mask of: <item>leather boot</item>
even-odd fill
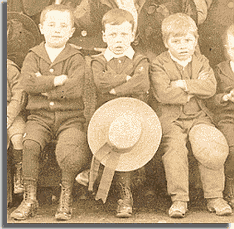
[[[225,189],[224,193],[225,197],[225,199],[232,208],[234,208],[234,179],[227,176],[226,178]]]
[[[67,220],[71,219],[72,213],[72,185],[65,185],[61,184],[61,189],[60,202],[56,212],[55,217],[58,220]]]
[[[120,198],[118,201],[117,212],[116,217],[123,218],[127,218],[131,217],[132,213],[133,200],[131,190],[131,180],[130,173],[120,173],[118,174],[117,187],[118,189],[120,194]]]
[[[24,220],[30,217],[32,217],[36,214],[38,206],[38,202],[36,197],[37,193],[37,186],[36,182],[32,182],[30,183],[24,183],[25,190],[24,193],[23,200],[17,209],[12,212],[10,217],[18,220]]]
[[[16,194],[23,193],[24,191],[23,181],[22,174],[22,162],[18,163],[15,166],[14,181],[14,193]]]

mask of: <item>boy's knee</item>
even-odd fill
[[[12,136],[11,141],[14,149],[18,150],[22,150],[23,148],[23,135],[21,134],[16,134]]]
[[[23,144],[24,148],[23,146],[24,150],[24,153],[30,152],[30,153],[34,152],[36,154],[40,153],[40,144],[32,140],[26,140],[26,142],[25,140]]]
[[[192,128],[189,135],[189,140],[190,140],[194,156],[200,163],[208,168],[215,170],[222,168],[224,164],[229,152],[229,148],[226,140],[222,133],[216,128],[214,126],[210,126],[205,124],[201,124]]]

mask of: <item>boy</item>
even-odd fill
[[[41,152],[47,143],[53,138],[57,138],[57,143],[55,152],[57,160],[62,172],[60,204],[54,217],[58,220],[70,220],[72,213],[72,191],[74,179],[78,173],[88,162],[88,148],[86,140],[86,135],[83,131],[83,125],[85,121],[83,100],[84,68],[85,66],[84,59],[80,52],[72,47],[67,42],[74,32],[74,19],[69,7],[61,5],[51,5],[42,10],[39,27],[41,32],[45,37],[45,41],[31,50],[25,59],[22,69],[22,84],[25,90],[29,95],[27,108],[30,112],[26,126],[25,135],[23,141],[23,167],[24,185],[25,189],[24,198],[21,204],[11,215],[12,218],[22,220],[34,215],[36,212],[38,205],[36,196],[39,165],[39,157]]]
[[[20,73],[17,65],[11,60],[7,59],[7,138],[8,136],[7,149],[8,149],[10,141],[11,141],[13,147],[12,152],[13,156],[12,159],[15,166],[14,179],[14,194],[22,193],[24,191],[22,179],[22,153],[23,147],[22,143],[25,126],[25,122],[24,119],[20,113],[22,109],[24,98],[23,90],[19,86]]]
[[[224,45],[226,48],[226,53],[229,59],[223,62],[222,62],[216,66],[215,71],[215,75],[218,83],[216,95],[212,99],[212,109],[215,114],[215,122],[219,130],[223,133],[227,140],[229,147],[229,154],[225,166],[226,183],[225,192],[224,192],[229,203],[234,208],[234,136],[234,75],[234,24],[227,29],[225,34]]]
[[[232,213],[230,206],[223,200],[224,178],[224,165],[228,152],[228,147],[225,138],[213,125],[208,110],[205,106],[203,100],[208,98],[214,95],[216,90],[216,81],[213,72],[204,56],[194,51],[198,41],[197,27],[194,21],[188,16],[182,13],[178,13],[165,18],[162,24],[162,33],[165,46],[168,50],[157,57],[152,64],[151,78],[153,94],[159,104],[153,104],[161,122],[163,133],[162,143],[164,154],[162,157],[166,175],[168,192],[172,200],[172,204],[169,210],[169,216],[177,218],[184,217],[187,210],[187,202],[189,201],[188,160],[188,150],[186,146],[187,142],[190,142],[195,157],[198,161],[202,184],[203,184],[204,196],[207,200],[207,207],[209,211],[214,211],[218,215],[228,215]]]
[[[94,57],[91,64],[94,80],[97,90],[97,108],[104,104],[106,102],[119,97],[132,97],[145,100],[149,87],[149,81],[148,74],[149,64],[147,58],[141,55],[135,53],[130,44],[134,41],[134,19],[131,13],[125,10],[119,9],[112,9],[105,14],[102,20],[103,30],[103,41],[107,43],[107,48],[105,52]],[[130,217],[132,213],[132,209],[133,203],[130,184],[131,182],[131,172],[117,172],[117,186],[120,192],[120,200],[119,198],[116,217]]]

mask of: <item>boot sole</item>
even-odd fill
[[[221,216],[228,216],[232,214],[232,211],[222,212],[224,213],[220,212],[216,212],[216,210],[212,208],[208,208],[208,211],[211,213],[216,213],[216,215]]]
[[[28,215],[24,217],[16,216],[12,216],[11,214],[11,218],[13,218],[15,220],[24,220],[34,217],[37,213],[37,212],[35,209],[34,212],[33,212]]]
[[[121,218],[129,218],[133,215],[130,213],[118,213],[117,212],[116,217]]]
[[[29,218],[33,217],[37,214],[37,210],[39,207],[38,201],[37,204],[36,202],[34,208],[33,206],[31,212],[23,217],[17,215],[17,213],[14,213],[14,210],[11,214],[10,217],[15,220],[25,220]]]
[[[172,218],[184,218],[185,216],[186,215],[180,212],[174,212],[168,215]]]
[[[57,214],[59,215],[55,215],[56,220],[61,221],[66,221],[71,219],[71,215],[64,216],[63,214]]]

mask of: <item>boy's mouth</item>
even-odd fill
[[[188,51],[183,51],[178,54],[188,54]]]

